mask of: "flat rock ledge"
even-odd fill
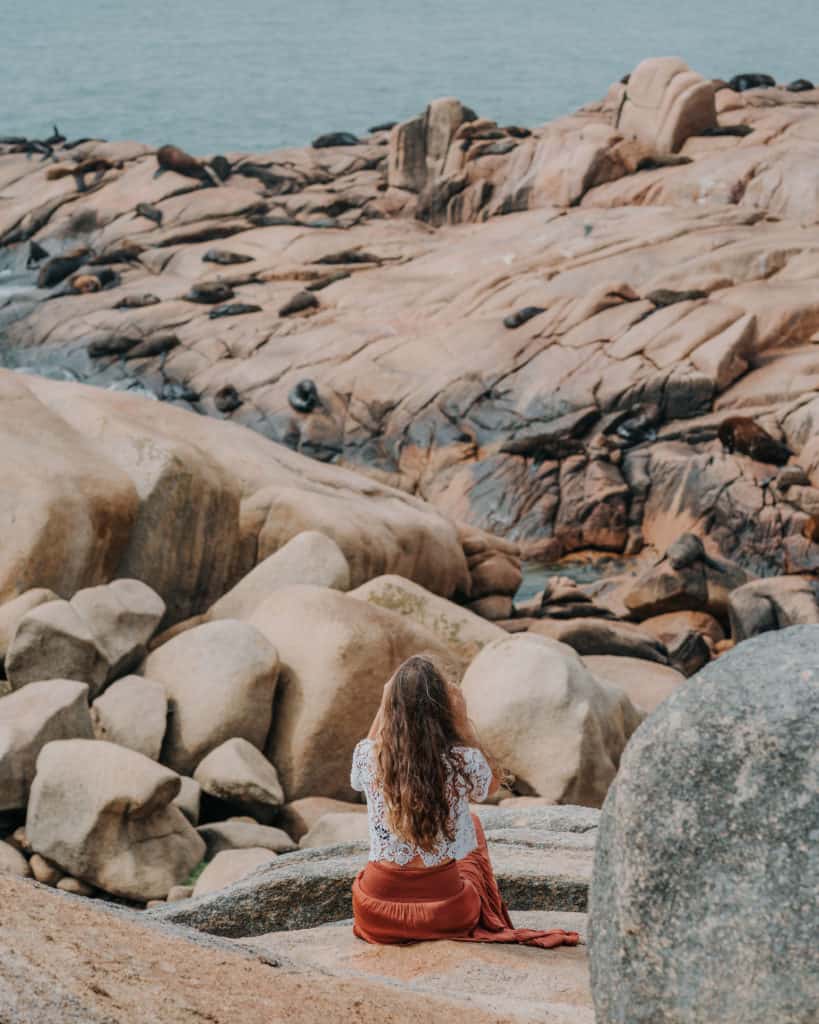
[[[147,911],[146,918],[182,925],[220,936],[239,938],[313,927],[351,917],[351,884],[366,862],[367,848],[365,843],[352,843],[282,855],[229,887],[193,900],[188,900]],[[492,860],[503,896],[512,911],[551,911],[582,912],[586,910],[599,811],[579,807],[534,807],[523,810],[508,810],[489,807],[482,810]]]

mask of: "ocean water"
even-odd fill
[[[609,85],[646,56],[677,54],[705,75],[723,77],[746,71],[765,71],[786,82],[801,76],[819,80],[819,0],[790,0],[781,7],[759,0],[605,0],[577,4],[549,0],[69,0],[0,0],[0,134],[48,135],[54,122],[71,137],[137,138],[157,145],[170,140],[198,154],[305,144],[318,133],[334,130],[364,132],[371,124],[413,116],[434,96],[456,95],[480,113],[506,123],[539,124],[603,95]]]

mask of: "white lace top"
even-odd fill
[[[455,824],[454,839],[451,843],[443,837],[433,851],[425,852],[394,835],[390,830],[383,795],[376,777],[376,765],[373,740],[365,739],[358,743],[353,754],[351,785],[356,790],[365,793],[367,799],[370,846],[369,859],[373,861],[390,861],[403,866],[419,855],[425,866],[430,867],[451,859],[460,860],[476,848],[477,842],[469,807],[470,800],[480,802],[486,799],[492,781],[492,772],[482,752],[475,748],[455,747],[463,756],[468,778],[453,785],[450,800],[451,813]]]

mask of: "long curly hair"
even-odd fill
[[[467,783],[463,756],[455,747],[464,742],[457,732],[447,684],[441,672],[431,660],[422,656],[414,656],[405,661],[394,675],[384,704],[382,721],[376,742],[377,768],[391,830],[396,836],[426,852],[432,851],[444,837],[451,842],[454,838],[455,823],[452,819],[450,804],[451,787]]]

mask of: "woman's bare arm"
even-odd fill
[[[374,741],[379,735],[383,722],[385,705],[389,694],[392,678],[384,686],[380,703],[368,733],[367,738]]]

